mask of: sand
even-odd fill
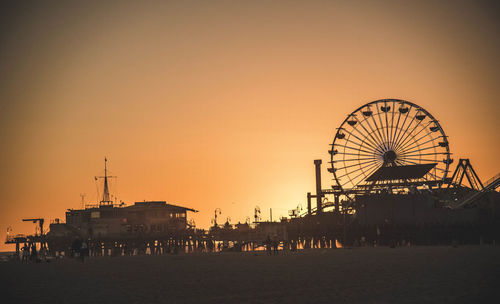
[[[74,259],[62,259],[50,263],[24,264],[9,262],[0,263],[0,272],[3,303],[263,303],[476,303],[500,303],[500,246],[462,247],[363,248],[327,250],[320,249],[268,256],[264,252],[248,253],[189,254],[160,256],[105,257],[91,258],[83,264]]]

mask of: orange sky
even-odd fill
[[[81,207],[80,193],[85,193],[88,201],[96,201],[96,186],[92,177],[103,173],[103,157],[108,156],[111,173],[120,177],[112,185],[113,192],[123,201],[162,200],[200,210],[194,217],[198,227],[208,227],[216,206],[234,223],[253,215],[253,207],[259,205],[266,220],[272,207],[275,220],[299,204],[306,208],[305,193],[314,190],[314,158],[328,162],[328,150],[335,130],[349,113],[362,104],[381,98],[399,98],[411,101],[425,108],[438,119],[449,137],[453,158],[470,158],[481,179],[486,180],[500,171],[498,153],[500,146],[499,10],[492,2],[422,1],[254,1],[199,1],[105,2],[53,5],[49,2],[1,7],[0,64],[0,167],[0,250],[13,249],[3,244],[7,227],[11,226],[16,233],[32,233],[35,225],[21,222],[22,217],[64,218],[65,209]],[[323,167],[324,187],[331,185],[330,176]]]

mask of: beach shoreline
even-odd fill
[[[0,263],[1,283],[7,291],[7,303],[21,302],[34,303],[217,303],[327,303],[337,302],[359,303],[484,302],[499,296],[497,285],[500,266],[500,246],[470,246],[452,247],[417,246],[396,248],[380,247],[341,249],[313,249],[268,256],[265,252],[246,252],[200,253],[159,256],[131,256],[90,258],[83,263],[76,259],[64,258],[45,263],[25,264],[14,262]]]

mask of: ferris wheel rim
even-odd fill
[[[409,106],[409,109],[415,109],[417,113],[421,112],[426,115],[424,117],[429,117],[429,123],[419,131],[420,134],[423,130],[432,123],[438,128],[431,132],[439,131],[441,135],[434,138],[432,138],[432,135],[428,130],[426,135],[424,132],[424,136],[430,136],[433,142],[441,137],[445,146],[441,146],[446,150],[443,152],[436,152],[432,154],[436,155],[441,154],[445,155],[445,159],[443,159],[445,169],[439,168],[435,168],[444,172],[441,178],[434,174],[437,180],[443,180],[447,177],[449,170],[449,166],[453,160],[450,157],[451,154],[450,151],[448,138],[443,128],[437,119],[428,111],[424,108],[410,101],[401,99],[389,98],[384,99],[378,99],[364,104],[360,106],[350,113],[346,117],[342,122],[336,132],[332,143],[330,144],[332,149],[328,152],[331,152],[331,167],[334,180],[337,184],[341,191],[348,190],[343,188],[348,182],[343,185],[340,181],[337,175],[337,168],[335,168],[335,162],[340,162],[341,160],[334,161],[335,150],[336,143],[338,136],[342,130],[346,131],[346,124],[350,118],[355,117],[358,122],[360,121],[356,118],[356,114],[361,113],[364,108],[369,108],[373,105],[377,105],[383,103],[387,110],[387,103],[393,103],[394,105],[397,103],[402,106]],[[394,116],[395,109],[393,108],[392,112],[391,131],[395,130],[401,134],[402,128],[398,131],[397,127],[393,130]],[[409,158],[405,160],[405,163],[410,164],[418,164]],[[372,115],[378,115],[379,121],[381,114],[377,106],[377,113]],[[411,135],[412,137],[411,132],[407,134],[402,134],[402,136],[405,136],[405,140]],[[383,147],[377,146],[378,142],[375,143],[375,147],[370,147],[373,149],[381,148]],[[359,181],[356,185],[350,178],[350,181],[355,187],[361,183]],[[411,110],[407,110],[405,120],[407,119]],[[386,123],[385,127],[389,133],[389,125],[390,124]],[[414,143],[418,146],[419,144],[413,137]],[[398,112],[398,125],[399,123],[399,118],[402,116]],[[381,128],[383,133],[384,127],[381,121]],[[353,161],[350,159],[345,161],[345,154],[344,157],[343,163],[347,161]],[[376,130],[380,133],[380,129],[377,125]],[[420,121],[412,131],[413,132],[420,123]],[[367,138],[366,136],[362,141],[363,144]],[[387,112],[391,110],[384,111],[386,114],[386,120],[387,118]],[[345,151],[347,146],[345,144],[343,147]],[[422,157],[421,150],[417,150]],[[414,120],[416,116],[412,116],[412,120]],[[383,145],[390,143],[382,142]],[[389,147],[384,146],[384,148],[389,149]],[[363,122],[367,120],[366,116]],[[436,165],[439,161],[436,159]],[[344,169],[348,167],[344,167],[339,169]],[[408,126],[409,127],[412,122],[410,122]],[[391,151],[394,147],[390,147]],[[373,167],[377,167],[376,163]],[[374,137],[370,134],[369,134],[372,138]],[[407,129],[403,132],[406,133]],[[432,147],[435,149],[437,146]],[[421,158],[418,160],[423,161]],[[373,129],[372,132],[376,132]],[[378,151],[380,153],[384,151]],[[362,155],[359,152],[358,155]],[[430,148],[425,148],[424,150]],[[362,122],[359,123],[362,125]],[[349,136],[354,135],[350,134]],[[353,178],[356,179],[357,177]]]

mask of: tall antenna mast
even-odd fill
[[[104,182],[104,186],[103,197],[102,202],[108,202],[110,201],[109,194],[108,182],[107,177],[108,179],[107,172],[107,158],[105,158],[105,167]]]
[[[116,178],[116,176],[108,176],[107,173],[107,158],[105,158],[105,172],[104,176],[99,176],[94,178],[98,179],[99,178],[104,178],[104,186],[103,197],[99,204],[100,206],[105,205],[113,205],[113,201],[110,198],[108,182],[108,178]]]

